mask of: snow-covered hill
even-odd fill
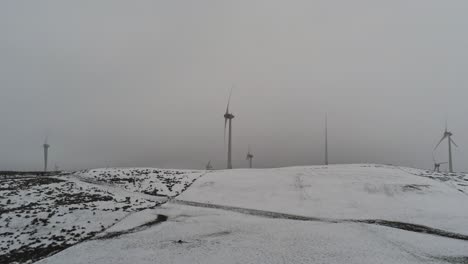
[[[176,195],[187,188],[202,173],[174,170],[146,169],[100,169],[78,172],[70,176],[16,175],[0,176],[0,263],[10,263],[14,261],[24,262],[30,260],[36,260],[55,252],[59,251],[84,240],[92,238],[133,213],[150,208],[154,208],[158,205],[166,201],[168,197]]]
[[[99,169],[95,169],[82,171],[75,173],[75,175],[86,181],[98,183],[102,183],[120,187],[120,188],[134,192],[138,192],[157,196],[172,197],[177,195],[182,192],[204,172],[200,171],[176,170],[149,168],[103,168]]]
[[[82,264],[86,263],[115,264],[137,263],[142,264],[166,263],[189,264],[195,263],[212,264],[258,263],[263,264],[303,263],[369,264],[382,263],[394,264],[421,263],[450,263],[456,264],[467,263],[468,241],[452,239],[379,226],[356,223],[335,223],[316,221],[299,221],[280,218],[269,218],[223,210],[185,206],[177,204],[166,204],[154,212],[168,215],[168,221],[137,232],[132,232],[112,239],[94,240],[77,245],[49,258],[43,260],[38,264]]]
[[[89,238],[111,226],[132,212],[138,211],[143,209],[156,207],[160,202],[143,199],[131,195],[113,192],[88,184],[56,177],[47,177],[37,176],[4,180],[0,181],[0,263],[9,263],[14,260],[21,261],[40,258],[50,253],[61,250],[79,242]]]
[[[87,240],[39,262],[43,264],[102,263],[252,263],[468,263],[468,191],[466,174],[439,174],[417,169],[380,165],[355,164],[349,165],[316,166],[269,169],[241,169],[209,172],[169,171],[154,169],[98,169],[75,173],[63,180],[74,183],[81,188],[83,184],[103,190],[110,195],[138,197],[146,201],[167,202],[154,208],[135,207],[135,212],[108,224],[114,226],[94,235]],[[89,215],[80,210],[85,221]],[[46,186],[39,191],[46,192]]]
[[[435,177],[427,171],[381,165],[351,165],[341,165],[302,167],[296,167],[273,169],[217,171],[208,174],[199,180],[177,199],[197,202],[231,206],[331,219],[380,219],[406,222],[424,225],[468,234],[468,187],[456,185],[459,181],[458,177],[451,180],[443,180]]]

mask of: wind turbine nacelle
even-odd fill
[[[51,146],[48,144],[44,144],[43,147],[45,148],[49,148]]]
[[[233,119],[234,117],[234,115],[229,113],[226,113],[224,116],[225,119]]]

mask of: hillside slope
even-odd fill
[[[262,210],[306,216],[335,219],[380,219],[425,225],[446,230],[468,234],[468,195],[451,181],[443,181],[429,177],[427,172],[419,170],[380,165],[357,165],[342,165],[280,168],[276,169],[271,169],[216,171],[209,173],[194,183],[192,187],[177,198],[181,200]]]
[[[34,261],[86,240],[93,238],[115,224],[139,211],[154,208],[187,188],[202,173],[177,170],[168,170],[144,168],[136,169],[98,169],[82,171],[69,175],[52,175],[46,176],[42,173],[38,174],[19,175],[9,174],[0,176],[0,263],[18,263]]]
[[[41,260],[40,264],[73,264],[96,263],[100,264],[133,263],[143,264],[166,263],[338,263],[468,263],[468,232],[466,222],[468,215],[465,175],[442,175],[420,170],[378,165],[334,165],[269,169],[241,169],[225,171],[213,171],[189,176],[190,180],[177,180],[180,188],[187,189],[178,196],[168,198],[168,202],[160,206],[130,215],[91,239],[71,247],[51,257]],[[109,192],[130,191],[134,183],[126,180],[127,173],[109,172],[95,183],[114,185]]]
[[[151,168],[100,168],[76,172],[74,175],[84,181],[100,184],[104,184],[118,187],[124,190],[134,192],[143,193],[155,196],[168,197],[172,197],[176,196],[182,192],[199,177],[202,175],[203,171],[174,170]]]

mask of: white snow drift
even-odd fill
[[[110,231],[121,231],[122,235],[109,238],[105,236],[72,247],[40,262],[41,264],[110,263],[276,263],[466,263],[468,259],[468,240],[443,237],[436,234],[426,234],[351,220],[374,219],[391,220],[428,226],[467,235],[468,201],[465,174],[450,175],[436,174],[427,171],[378,165],[336,165],[327,167],[319,166],[272,169],[213,171],[201,177],[182,194],[162,206],[127,217]],[[151,222],[159,213],[168,216],[167,222]]]

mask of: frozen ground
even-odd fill
[[[380,165],[357,165],[333,165],[326,167],[319,166],[270,169],[219,171],[209,173],[193,184],[191,188],[178,197],[179,200],[230,206],[330,219],[379,219],[404,222],[428,226],[455,232],[468,234],[468,188],[459,185],[462,181],[458,176],[450,180],[420,170]]]
[[[74,174],[84,180],[87,180],[91,182],[110,184],[132,192],[138,192],[158,196],[171,197],[176,196],[182,192],[193,182],[202,175],[203,171],[173,170],[149,168],[101,168],[77,172]]]
[[[14,176],[10,175],[0,176],[0,263],[24,262],[38,259],[100,234],[127,217],[134,217],[131,213],[154,207],[166,201],[168,198],[130,191],[118,181],[107,184],[84,182],[80,174],[58,177],[52,176],[24,175]],[[145,174],[147,170],[143,169],[137,170],[127,169],[135,174],[140,171],[142,175],[139,182],[150,183],[144,190],[151,190],[153,182],[155,190],[160,190],[164,194],[171,195],[179,192],[187,187],[200,173],[189,177],[190,173],[183,171],[176,171],[158,170],[162,175]],[[119,173],[126,170],[115,170],[114,179],[118,178]],[[155,182],[147,178],[155,176]]]
[[[95,170],[77,173],[65,179],[67,184],[83,185],[105,191],[110,195],[143,199],[147,202],[148,206],[135,207],[135,213],[122,215],[117,221],[109,221],[104,230],[99,230],[85,241],[38,262],[43,264],[62,263],[291,263],[468,263],[468,191],[466,174],[436,174],[421,170],[379,165],[359,165],[346,165],[299,167],[268,169],[213,171],[204,175],[200,172],[191,172],[172,173],[175,180],[157,181],[142,180],[142,187],[135,188],[132,181],[126,180],[131,171],[160,171],[156,169],[143,169]],[[167,198],[148,194],[160,195],[164,188],[156,187],[158,193],[152,193],[150,188],[172,182],[178,182],[164,193],[171,198],[167,203],[156,207],[149,204],[165,202]],[[11,239],[21,230],[17,230],[4,236]],[[142,179],[155,178],[144,173],[138,173]],[[173,196],[187,188],[180,196]]]
[[[455,188],[461,192],[468,194],[468,173],[452,173],[444,172],[436,173],[432,171],[401,167],[399,168],[406,172],[410,173],[414,175],[430,178],[440,181],[445,182]]]
[[[377,263],[467,263],[468,242],[396,229],[358,223],[329,223],[317,221],[302,221],[266,218],[261,216],[249,215],[227,211],[168,204],[154,210],[153,214],[163,214],[169,217],[167,221],[136,232],[109,239],[99,239],[85,242],[39,262],[41,264],[72,264],[91,263],[116,264],[137,263],[141,264],[200,263],[210,264],[225,263],[344,263],[348,264]]]

